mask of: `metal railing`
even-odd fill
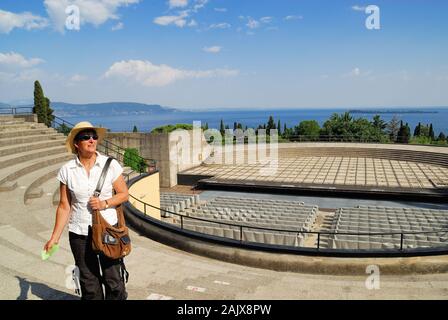
[[[395,235],[400,235],[400,245],[398,250],[402,252],[404,251],[404,243],[406,235],[420,235],[442,233],[448,233],[448,229],[444,229],[428,231],[404,232],[388,232],[370,233],[340,232],[318,231],[292,230],[272,228],[252,226],[223,222],[219,222],[215,220],[211,220],[202,218],[187,216],[154,206],[134,197],[132,194],[129,194],[130,197],[143,205],[145,216],[147,213],[147,207],[162,211],[166,213],[180,217],[180,229],[191,231],[193,230],[184,228],[184,220],[188,219],[216,224],[220,226],[238,227],[240,236],[239,240],[240,244],[248,241],[243,241],[243,228],[248,229],[252,229],[266,231],[270,231],[282,233],[289,233],[294,234],[298,238],[302,235],[313,235],[317,236],[316,245],[314,249],[318,250],[322,249],[321,244],[322,236],[332,236],[335,238],[329,240],[337,240],[335,236],[390,236],[391,238]],[[392,251],[396,251],[396,249],[381,249],[385,252]],[[298,248],[310,248],[303,246],[298,246]],[[224,237],[224,239],[232,239],[230,238]],[[283,247],[280,245],[276,245],[274,246]],[[332,248],[324,248],[328,250]],[[210,235],[205,233],[201,234]]]
[[[134,166],[138,168],[137,170],[133,169],[134,172],[139,172],[140,174],[144,172],[153,172],[157,170],[157,162],[153,159],[147,159],[140,156],[136,156],[131,158],[125,156],[126,149],[104,138],[98,146],[99,151],[103,152],[105,155],[113,157],[123,164],[131,162]],[[51,127],[55,129],[59,132],[67,135],[70,131],[75,125],[59,117],[55,116],[51,123]]]
[[[0,107],[0,114],[9,114],[13,115],[24,114],[33,114],[33,107],[19,107],[11,106],[9,107]]]

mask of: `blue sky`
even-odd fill
[[[300,108],[421,106],[448,106],[448,2],[443,0],[337,1],[327,0],[64,0],[0,0],[0,103],[31,98],[34,80],[40,80],[50,100],[77,103],[123,101],[152,103],[181,108]],[[80,31],[65,28],[65,8],[73,3],[80,9]],[[367,5],[376,5],[380,10],[380,30],[368,30],[365,25]]]

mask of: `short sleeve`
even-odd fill
[[[58,180],[62,183],[66,185],[67,185],[67,170],[66,166],[62,166],[64,167],[61,167],[57,175],[57,180]]]
[[[113,159],[110,165],[110,167],[112,175],[112,183],[114,183],[119,177],[123,172],[124,171],[122,167],[117,160]]]

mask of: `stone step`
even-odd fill
[[[18,118],[10,117],[0,116],[0,125],[7,124],[19,124],[25,122],[25,119],[23,118]]]
[[[42,186],[45,182],[49,181],[53,181],[54,184],[57,180],[57,174],[60,169],[62,165],[58,163],[52,166],[48,167],[44,170],[38,170],[42,172],[33,172],[32,176],[27,177],[29,181],[33,180],[31,184],[28,185],[25,191],[23,200],[25,204],[29,204],[31,199],[39,198],[43,196],[45,191]],[[20,184],[22,183],[18,182],[20,186]]]
[[[17,131],[13,131],[3,132],[1,136],[2,139],[9,138],[14,138],[18,137],[31,136],[41,134],[49,134],[58,132],[55,129],[51,128],[37,128],[35,129],[23,130]]]
[[[38,198],[27,199],[26,205],[35,208],[45,210],[54,210],[53,206],[53,200],[55,193],[59,193],[59,181],[56,179],[57,171],[54,176],[46,181],[42,182],[38,188],[42,191],[42,197]]]
[[[28,278],[36,279],[34,286],[40,286],[41,288],[39,294],[42,294],[44,299],[57,299],[63,297],[72,296],[70,289],[65,289],[66,278],[71,275],[66,273],[66,268],[73,264],[73,261],[66,264],[55,263],[49,260],[47,261],[42,261],[40,257],[40,251],[36,254],[24,253],[15,249],[12,249],[4,245],[0,245],[0,249],[2,253],[2,258],[0,258],[0,265],[4,268],[11,270],[19,274],[27,276],[23,278],[18,277],[20,287],[21,286],[31,286],[30,282]],[[59,252],[52,257],[56,257]],[[25,298],[26,299],[28,295],[28,291]],[[58,290],[53,289],[58,287]]]
[[[25,122],[21,123],[3,124],[0,127],[0,132],[4,132],[17,131],[33,129],[43,129],[48,128],[45,124],[41,123],[29,122]]]
[[[56,164],[62,164],[72,159],[74,157],[69,154],[56,155],[58,156],[51,155],[40,159],[36,159],[22,163],[18,164],[17,166],[9,167],[5,169],[0,170],[0,189],[4,182],[13,181],[18,179],[23,176]],[[1,191],[10,191],[8,190],[0,190]],[[28,182],[32,183],[33,181]]]
[[[63,138],[65,138],[65,137],[62,133],[58,133],[54,132],[55,133],[39,134],[38,134],[30,136],[25,136],[13,138],[1,138],[0,141],[0,147],[8,146],[12,146],[20,144],[26,144],[34,142],[45,141],[51,142],[51,141]]]
[[[36,239],[12,226],[8,225],[4,225],[0,227],[0,239],[1,239],[29,253],[34,256],[40,257],[41,250],[42,250],[46,240]],[[70,251],[67,239],[60,239],[64,241],[60,243],[60,249],[47,262],[62,264],[60,265],[65,265],[69,264],[73,261],[73,257]]]
[[[55,155],[60,154],[67,153],[65,146],[53,146],[48,148],[33,150],[25,152],[17,153],[6,156],[0,158],[0,168],[4,168],[15,165],[19,163],[27,161],[44,157],[48,155]]]
[[[44,149],[49,147],[50,146],[61,146],[65,145],[65,137],[60,137],[62,138],[57,138],[56,140],[40,141],[31,143],[15,145],[16,146],[8,146],[0,147],[0,158],[6,156],[19,153],[32,151],[33,150]]]

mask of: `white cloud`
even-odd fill
[[[251,29],[255,29],[259,27],[260,26],[260,22],[250,17],[248,19],[248,24],[247,22],[246,26]]]
[[[192,18],[190,17],[199,11],[198,10],[205,6],[208,2],[208,0],[195,0],[194,4],[187,9],[176,12],[176,14],[156,17],[153,22],[159,25],[165,26],[172,25],[182,28],[185,26],[195,27],[199,24],[193,19],[192,19],[187,23],[188,18]],[[169,5],[170,9],[175,8],[182,7],[187,7],[189,0],[169,0]]]
[[[118,22],[116,25],[111,28],[112,31],[116,31],[121,30],[124,28],[124,24],[122,22]]]
[[[238,70],[225,69],[201,70],[187,70],[177,69],[167,65],[155,65],[149,61],[135,60],[115,62],[104,75],[105,78],[118,78],[130,80],[147,87],[160,87],[168,85],[179,80],[221,77],[235,76],[239,74]]]
[[[218,46],[213,46],[211,47],[204,47],[203,50],[204,52],[211,53],[219,53],[221,51],[222,47]]]
[[[348,74],[354,76],[359,76],[361,72],[359,68],[355,67],[357,68],[355,68]]]
[[[360,11],[365,12],[366,7],[364,6],[355,5],[350,8],[355,11]]]
[[[358,67],[353,68],[351,71],[347,73],[342,75],[342,77],[348,78],[353,77],[351,78],[362,77],[366,77],[372,74],[372,71],[360,71],[362,70]]]
[[[177,15],[167,16],[163,16],[157,17],[152,21],[155,23],[163,26],[174,25],[178,27],[183,27],[187,24],[187,20],[186,19],[188,15],[186,12],[182,12],[182,13],[176,16]]]
[[[231,28],[231,25],[228,23],[216,23],[218,24],[213,24],[209,26],[209,29],[224,29]]]
[[[227,8],[214,8],[214,11],[219,12],[227,12]]]
[[[259,20],[263,23],[268,23],[272,22],[272,20],[273,18],[268,16],[266,17],[259,18],[261,19]]]
[[[17,14],[12,12],[0,10],[0,33],[4,33],[8,34],[15,28],[23,28],[27,30],[42,29],[48,26],[48,20],[42,17],[31,14],[33,13],[25,12]]]
[[[173,8],[182,7],[186,7],[188,4],[188,0],[169,0],[169,5],[170,9]]]
[[[9,52],[11,53],[0,53],[0,65],[2,65],[11,68],[29,68],[35,66],[44,62],[44,60],[37,58],[35,58],[27,59],[20,54],[13,52]]]
[[[197,11],[205,6],[208,2],[208,0],[196,0],[196,2],[193,8],[193,12],[197,12]]]
[[[289,15],[285,17],[284,20],[288,21],[297,20],[302,20],[303,18],[303,16],[299,15]]]
[[[87,76],[79,75],[80,74],[77,74],[73,75],[70,79],[70,81],[75,82],[82,82],[87,80],[88,78]]]
[[[194,27],[198,26],[198,24],[193,18],[188,24],[189,27]]]
[[[67,16],[65,12],[66,8],[71,5],[74,5],[78,7],[80,11],[80,20],[81,24],[93,24],[94,26],[98,26],[104,23],[110,19],[114,20],[118,20],[119,18],[116,12],[121,7],[139,3],[141,0],[45,0],[44,3],[48,14],[53,22],[54,28],[60,32],[64,32],[64,29]]]

